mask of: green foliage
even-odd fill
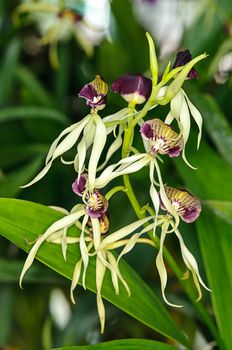
[[[157,2],[153,5],[140,1],[140,9],[135,9],[137,1],[115,0],[111,1],[111,14],[113,19],[108,28],[100,28],[99,33],[109,29],[111,40],[105,39],[95,48],[92,56],[87,56],[74,39],[59,43],[57,51],[61,67],[54,71],[49,62],[48,46],[38,46],[38,29],[34,24],[22,23],[17,27],[12,24],[12,14],[20,2],[2,0],[0,4],[1,51],[0,66],[0,196],[5,198],[0,199],[0,307],[1,313],[0,346],[7,348],[57,350],[123,349],[127,350],[142,349],[166,350],[178,348],[182,345],[199,350],[209,342],[216,342],[218,350],[232,350],[231,300],[232,290],[231,254],[232,196],[231,182],[232,176],[232,135],[231,128],[232,88],[231,67],[221,75],[218,65],[225,54],[231,54],[231,21],[232,9],[231,0],[208,0],[196,2],[196,18],[185,30],[177,50],[189,48],[194,57],[204,51],[210,56],[199,64],[199,80],[185,83],[189,98],[203,115],[203,140],[196,154],[196,134],[192,137],[186,148],[187,158],[198,170],[189,169],[182,160],[165,160],[162,171],[168,184],[188,189],[202,200],[202,213],[196,225],[183,225],[184,238],[196,257],[204,280],[213,292],[204,293],[203,300],[195,303],[195,293],[191,281],[182,279],[184,272],[177,242],[169,234],[165,261],[170,277],[167,289],[167,297],[185,306],[181,309],[166,308],[161,301],[158,278],[155,269],[155,252],[138,245],[120,264],[121,271],[133,292],[129,299],[122,287],[119,296],[115,295],[109,273],[107,273],[102,293],[107,302],[108,321],[105,334],[100,336],[95,304],[95,259],[91,257],[87,277],[87,288],[94,293],[85,294],[78,286],[77,307],[71,306],[69,295],[69,284],[75,263],[81,254],[75,245],[69,245],[67,263],[63,259],[60,246],[45,242],[39,250],[37,257],[41,263],[35,262],[25,276],[23,291],[17,285],[26,254],[32,247],[26,242],[34,240],[62,215],[54,210],[34,202],[51,205],[56,204],[69,209],[76,204],[76,197],[72,194],[70,185],[74,175],[65,166],[61,168],[55,162],[52,174],[32,188],[22,190],[20,186],[31,180],[41,167],[50,144],[62,129],[82,119],[89,112],[83,102],[76,97],[80,89],[97,74],[102,75],[109,84],[124,73],[142,73],[149,76],[149,57],[145,31],[153,31],[152,15],[161,10]],[[69,321],[63,328],[59,328],[49,306],[49,302],[55,287],[62,291],[71,313]],[[112,198],[112,231],[134,220],[134,214],[123,195]],[[141,206],[146,205],[149,195],[148,175],[146,171],[134,174],[131,181]],[[119,107],[126,107],[125,102],[109,92],[108,104],[102,115],[114,113]],[[162,50],[162,40],[155,40],[160,73],[170,60],[171,68],[175,52],[160,60],[159,54]],[[158,107],[155,112],[151,110],[148,117],[165,119],[168,109]],[[144,149],[139,136],[135,141],[135,148]],[[180,1],[178,11],[183,15],[184,4],[190,1]],[[136,13],[144,11],[146,17],[142,23]],[[196,340],[199,335],[204,341],[204,345],[197,345]],[[79,234],[78,229],[70,228],[70,235]],[[164,24],[163,30],[170,39],[170,33]],[[222,79],[219,85],[214,77],[219,75]],[[84,1],[77,1],[79,7],[84,8]],[[70,151],[66,159],[73,159]]]

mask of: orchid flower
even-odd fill
[[[120,271],[117,260],[111,250],[117,248],[125,246],[127,252],[132,249],[131,239],[124,239],[130,234],[149,221],[153,217],[147,217],[126,226],[118,230],[104,238],[109,229],[108,208],[108,200],[102,195],[100,191],[95,189],[92,193],[86,190],[87,177],[85,173],[78,179],[76,179],[72,185],[72,190],[84,200],[85,204],[78,204],[69,212],[62,208],[56,207],[52,207],[65,215],[64,217],[55,222],[47,229],[43,235],[39,236],[30,251],[23,267],[20,277],[20,286],[22,286],[22,281],[25,274],[32,264],[41,245],[45,242],[56,244],[61,244],[64,260],[66,260],[67,244],[78,244],[80,248],[81,257],[75,264],[70,292],[71,300],[75,303],[73,292],[79,281],[82,272],[82,285],[86,289],[85,280],[90,256],[96,256],[96,276],[97,304],[101,327],[101,331],[104,332],[105,318],[105,310],[101,295],[101,291],[106,270],[109,269],[116,294],[119,294],[119,282],[120,280],[130,297],[130,289],[127,283],[124,279]],[[82,232],[76,237],[68,236],[68,230],[72,225],[76,225]],[[146,238],[137,238],[135,243],[146,243],[154,246],[153,242]],[[141,232],[140,235],[148,231],[149,227]],[[125,248],[120,257],[125,254]],[[82,217],[82,222],[79,221]]]
[[[107,134],[105,124],[97,113],[100,110],[105,107],[107,91],[108,89],[107,84],[97,75],[94,81],[84,86],[79,95],[85,98],[88,105],[92,108],[91,113],[79,122],[74,124],[63,130],[56,140],[52,144],[46,158],[45,166],[37,176],[30,182],[22,187],[23,188],[30,186],[44,177],[51,167],[54,160],[59,157],[72,148],[81,136],[82,133],[83,135],[77,146],[77,154],[71,163],[74,163],[75,168],[80,176],[85,165],[87,149],[92,146],[91,154],[89,160],[88,166],[90,190],[93,190],[99,160],[106,142]]]
[[[93,51],[93,44],[86,34],[86,30],[89,26],[86,22],[82,15],[83,10],[80,5],[74,7],[70,0],[58,1],[60,0],[46,1],[23,1],[17,8],[14,15],[15,24],[18,24],[20,14],[27,14],[30,22],[34,22],[38,28],[41,37],[39,40],[39,45],[49,45],[50,48],[49,53],[51,63],[54,68],[59,68],[59,63],[57,51],[57,46],[58,42],[63,42],[68,40],[73,36],[87,55],[92,55]]]
[[[178,238],[180,245],[182,257],[187,269],[192,275],[194,283],[198,292],[198,296],[197,301],[201,299],[202,294],[200,285],[202,285],[206,290],[210,291],[203,281],[200,275],[198,265],[193,255],[188,249],[185,244],[182,236],[180,232],[176,227],[172,219],[172,215],[169,210],[161,200],[161,209],[167,210],[168,214],[164,220],[161,227],[160,246],[158,254],[156,258],[156,264],[159,274],[161,282],[161,290],[163,298],[167,304],[176,307],[182,307],[181,305],[177,305],[170,303],[167,299],[165,295],[165,290],[167,283],[167,273],[163,257],[163,248],[165,239],[167,234],[173,231]],[[170,203],[173,208],[183,221],[190,223],[194,222],[200,214],[201,210],[201,204],[198,198],[191,195],[186,191],[176,189],[171,187],[165,186],[165,191]],[[168,229],[171,225],[171,231]]]

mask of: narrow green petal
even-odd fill
[[[199,130],[198,137],[197,145],[197,149],[199,149],[201,139],[202,135],[202,127],[203,121],[201,113],[199,111],[193,104],[189,99],[185,92],[183,90],[183,93],[187,101],[188,105],[188,106],[193,117],[197,125]]]
[[[22,281],[25,274],[32,264],[37,253],[41,245],[49,236],[55,232],[60,230],[69,225],[71,225],[83,215],[83,211],[73,214],[71,214],[67,216],[62,218],[51,225],[45,232],[41,237],[39,237],[35,244],[33,246],[28,255],[23,267],[20,277],[19,285],[22,287]]]
[[[170,201],[167,196],[165,191],[163,182],[160,170],[158,163],[156,159],[154,159],[154,163],[156,168],[157,176],[158,174],[158,179],[160,187],[160,196],[163,203],[167,211],[174,217],[175,223],[175,227],[178,227],[180,219],[175,209],[170,202]]]
[[[61,138],[67,134],[68,134],[77,127],[80,122],[78,123],[76,123],[68,127],[64,130],[61,133],[53,142],[52,145],[51,145],[46,158],[46,165],[52,157],[55,150]]]
[[[54,151],[52,158],[52,160],[56,159],[58,157],[73,147],[73,146],[77,141],[81,133],[91,117],[89,114],[88,116],[83,119],[78,126],[69,133],[61,142]]]
[[[106,128],[103,121],[102,120],[99,116],[96,116],[96,129],[94,141],[89,162],[88,171],[88,183],[90,191],[94,190],[95,185],[95,181],[97,168],[99,160],[106,142],[107,135],[106,130]]]
[[[175,233],[179,240],[182,256],[186,266],[193,274],[196,274],[197,278],[202,286],[206,289],[206,290],[211,291],[205,284],[202,279],[200,275],[197,262],[193,255],[188,249],[185,244],[181,234],[180,234],[179,230],[175,230]]]
[[[160,278],[161,286],[161,290],[164,301],[169,305],[175,307],[183,307],[180,305],[178,305],[170,303],[167,299],[165,293],[165,291],[167,283],[167,273],[163,258],[163,248],[164,242],[167,232],[168,228],[168,224],[164,223],[166,224],[163,224],[161,233],[160,242],[160,248],[156,258],[156,264],[157,268]]]
[[[86,289],[85,281],[86,273],[89,261],[89,256],[86,244],[84,235],[85,229],[85,227],[87,223],[88,219],[88,215],[86,213],[85,215],[82,222],[82,231],[80,237],[80,249],[81,255],[83,262],[83,273],[82,280],[83,288]]]
[[[113,286],[114,286],[116,296],[117,295],[119,295],[119,289],[118,280],[117,269],[116,271],[117,265],[116,261],[114,257],[110,252],[106,252],[106,256],[107,256],[110,267],[111,277]]]
[[[111,263],[114,267],[114,271],[115,271],[117,275],[119,280],[120,280],[124,287],[127,292],[128,296],[128,298],[131,294],[130,288],[129,287],[127,283],[123,277],[120,271],[116,260],[114,256],[111,252],[107,252],[108,258]]]
[[[105,332],[104,331],[105,323],[105,310],[103,302],[101,295],[101,290],[105,274],[106,268],[105,266],[99,258],[97,255],[96,262],[96,280],[97,298],[97,305],[98,311],[101,327],[101,333]]]
[[[71,300],[75,305],[75,301],[73,293],[75,288],[76,288],[77,284],[78,284],[81,272],[82,264],[82,257],[76,264],[74,268],[74,270],[72,280],[70,291],[70,296]]]
[[[111,145],[110,146],[107,152],[107,154],[104,162],[98,167],[98,171],[103,169],[110,159],[115,152],[121,147],[122,143],[122,137],[123,129],[120,125],[118,135]]]
[[[122,239],[130,234],[134,231],[147,222],[153,218],[151,216],[135,221],[135,222],[124,227],[107,236],[107,237],[103,239],[100,245],[99,249],[104,249],[107,245],[115,242]]]

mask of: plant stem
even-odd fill
[[[225,350],[224,344],[213,321],[205,309],[204,305],[200,302],[196,302],[195,294],[189,281],[183,280],[183,272],[176,263],[169,251],[164,247],[163,253],[166,260],[170,266],[177,277],[180,283],[183,287],[190,301],[192,302],[201,318],[207,326],[209,330],[214,337],[218,344],[221,350]],[[140,220],[146,216],[146,212],[143,211],[137,199],[130,182],[129,175],[124,175],[123,179],[126,190],[127,189],[126,193],[135,213]],[[141,113],[134,119],[125,131],[122,152],[122,158],[127,156],[131,145],[133,140],[133,125],[136,119],[140,119],[146,114],[149,108],[147,103],[147,107],[143,109]],[[150,232],[149,235],[156,245],[157,249],[159,249],[160,242],[158,237],[153,238],[153,232]]]

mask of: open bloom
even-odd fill
[[[23,3],[18,6],[15,12],[15,21],[18,22],[18,16],[21,14],[27,14],[29,21],[35,23],[41,36],[39,43],[41,45],[49,45],[50,49],[50,60],[53,67],[58,69],[59,63],[57,51],[57,43],[66,41],[74,37],[87,55],[91,55],[93,52],[93,47],[94,43],[89,34],[90,30],[96,37],[96,32],[99,38],[106,34],[102,31],[101,35],[93,28],[88,25],[85,18],[82,15],[83,9],[79,6],[73,5],[73,2],[69,0],[61,1],[57,0],[49,1],[34,1],[29,0],[21,2]]]
[[[182,236],[172,219],[172,213],[170,216],[170,210],[163,204],[161,199],[161,208],[168,211],[168,215],[163,217],[163,222],[160,223],[161,228],[160,245],[159,251],[156,258],[156,264],[158,272],[160,277],[161,285],[161,289],[163,297],[166,303],[172,306],[181,307],[181,305],[177,305],[170,303],[167,299],[165,295],[165,291],[167,283],[167,273],[163,257],[163,248],[166,236],[169,232],[174,232],[179,241],[182,257],[187,269],[192,275],[194,283],[198,292],[198,301],[202,295],[200,284],[206,289],[209,290],[203,281],[201,277],[199,272],[198,265],[194,257],[185,244]],[[200,200],[196,197],[192,196],[186,191],[181,191],[171,187],[165,186],[165,191],[167,196],[169,200],[169,207],[170,203],[174,211],[180,216],[182,220],[188,223],[195,221],[198,217],[200,213],[201,209]]]
[[[80,256],[74,267],[71,288],[70,290],[71,300],[75,303],[73,292],[79,282],[82,272],[82,284],[85,289],[86,275],[90,257],[96,258],[96,277],[97,305],[101,326],[101,332],[104,332],[105,318],[105,311],[101,293],[103,283],[106,269],[110,271],[113,285],[116,294],[119,294],[119,281],[120,281],[130,297],[130,289],[127,283],[124,279],[120,271],[116,257],[111,251],[115,248],[124,247],[122,255],[129,251],[135,243],[133,245],[133,238],[124,239],[129,235],[151,219],[151,217],[144,218],[126,226],[116,231],[105,237],[109,229],[108,211],[108,201],[96,188],[92,193],[86,192],[83,178],[80,179],[81,184],[76,181],[73,183],[74,193],[78,187],[78,195],[81,194],[85,204],[78,204],[72,209],[70,213],[64,209],[55,207],[53,208],[64,214],[64,217],[53,223],[36,241],[30,251],[23,267],[20,277],[20,286],[22,285],[22,281],[25,274],[32,264],[41,245],[45,242],[56,244],[61,244],[64,259],[66,260],[66,253],[68,244],[78,244],[80,249]],[[68,235],[68,230],[72,225],[76,225],[80,231],[76,237]],[[148,239],[147,238],[136,239],[136,243],[145,243],[155,245]]]
[[[127,74],[120,77],[112,83],[112,91],[118,93],[128,102],[134,105],[144,103],[149,97],[151,93],[152,85],[151,79],[147,78],[140,74],[132,75]]]
[[[166,154],[172,157],[178,157],[183,148],[183,140],[182,136],[178,135],[171,127],[163,122],[159,119],[154,119],[144,122],[140,130],[143,139],[148,141],[146,144],[146,150],[153,154]]]
[[[102,108],[103,97],[105,98],[107,90],[107,87],[104,81],[97,76],[95,80],[88,85],[92,86],[95,90],[99,97],[99,99],[95,96],[92,102],[96,107],[85,117],[80,121],[70,126],[61,132],[57,139],[52,144],[46,158],[45,166],[39,174],[30,182],[22,187],[23,188],[30,186],[44,177],[51,167],[54,160],[59,157],[72,148],[82,135],[82,137],[78,144],[76,154],[74,160],[67,162],[63,161],[64,163],[73,164],[75,169],[80,176],[85,167],[87,150],[92,146],[92,148],[88,164],[89,181],[88,182],[90,191],[94,189],[95,178],[99,160],[106,142],[107,132],[105,124],[101,118],[97,113],[97,110]],[[87,91],[89,87],[84,87],[85,91]],[[89,98],[86,103],[90,104]]]
[[[192,223],[193,222],[197,219],[200,214],[201,210],[201,204],[199,199],[189,194],[189,192],[185,190],[180,190],[167,186],[165,186],[165,191],[169,200],[171,204],[175,209],[177,213],[181,218],[184,221],[188,223]],[[162,209],[166,209],[162,202],[161,200],[161,207]]]
[[[79,97],[82,97],[86,99],[86,104],[90,106],[95,109],[100,110],[104,108],[106,104],[106,99],[108,90],[108,86],[103,79],[102,80],[98,74],[95,79],[91,82],[87,84],[83,87],[79,93]]]

